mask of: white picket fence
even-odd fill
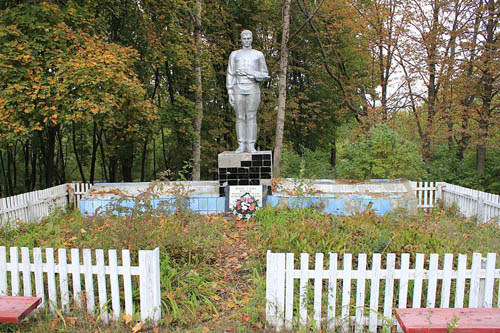
[[[60,185],[46,189],[37,191],[29,192],[5,198],[0,198],[0,226],[5,223],[21,221],[26,222],[38,221],[45,217],[49,216],[53,210],[57,208],[64,209],[69,203],[78,209],[82,196],[91,188],[92,184],[80,183],[69,183]]]
[[[132,316],[140,312],[140,320],[152,319],[157,322],[161,317],[160,262],[159,250],[138,250],[138,266],[131,266],[130,250],[122,250],[120,261],[116,250],[109,250],[106,259],[104,250],[99,249],[95,250],[95,260],[92,255],[94,250],[86,249],[72,249],[68,252],[64,249],[58,249],[56,261],[54,248],[46,248],[44,252],[39,248],[30,249],[22,246],[20,253],[17,247],[10,247],[8,251],[5,246],[0,246],[0,296],[14,296],[21,295],[42,297],[43,303],[49,306],[53,312],[56,307],[65,312],[69,311],[71,305],[85,306],[88,312],[99,316],[103,321],[107,321],[111,318],[116,321],[122,313]],[[139,309],[135,308],[133,286],[138,284],[132,282],[135,276],[139,277]],[[99,303],[96,307],[96,295]]]
[[[67,194],[68,192],[66,183],[57,186],[42,190],[25,193],[5,198],[0,198],[0,224],[10,221],[38,221],[42,218],[50,215],[51,211],[57,207],[63,208],[68,204]]]
[[[367,254],[359,254],[356,263],[356,269],[353,268],[353,258],[351,254],[343,254],[343,268],[339,270],[338,253],[329,253],[328,268],[324,268],[324,254],[316,253],[314,270],[309,268],[309,255],[305,253],[300,254],[300,268],[295,270],[294,253],[275,253],[267,252],[266,300],[266,318],[269,324],[279,330],[284,328],[290,330],[309,324],[318,329],[323,328],[330,330],[340,327],[345,332],[354,327],[355,331],[368,330],[375,333],[382,325],[393,326],[396,322],[392,315],[394,308],[433,308],[438,306],[442,308],[483,307],[500,307],[498,281],[500,277],[500,269],[496,268],[496,253],[489,253],[485,259],[478,253],[473,254],[470,268],[467,268],[467,255],[459,254],[455,263],[453,254],[445,254],[441,262],[438,254],[430,254],[428,262],[424,254],[416,254],[410,269],[410,254],[402,254],[399,258],[394,254],[387,254],[385,258],[385,267],[381,267],[383,255],[374,253],[371,259],[371,269],[367,269]]]
[[[488,222],[494,219],[498,220],[500,216],[500,196],[463,187],[447,183],[443,183],[438,191],[440,191],[441,199],[446,206],[450,206],[455,204],[460,213],[466,217],[476,217],[479,223],[483,223]]]
[[[439,185],[444,183],[440,182],[415,182],[411,181],[410,183],[415,190],[415,194],[418,200],[417,207],[426,209],[433,208],[438,198],[438,193],[436,193]]]
[[[455,185],[444,182],[410,182],[415,190],[415,194],[418,200],[418,208],[429,209],[434,207],[438,199],[442,201],[445,206],[449,207],[455,204],[460,213],[466,217],[476,217],[479,223],[489,222],[500,217],[500,196]]]

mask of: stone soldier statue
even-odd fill
[[[248,30],[241,31],[242,49],[234,51],[230,54],[228,65],[226,81],[226,85],[228,92],[230,105],[235,109],[236,115],[236,133],[239,146],[235,152],[240,153],[246,151],[252,153],[256,152],[254,145],[255,145],[257,134],[257,127],[256,116],[260,101],[260,93],[259,82],[269,79],[267,67],[262,52],[252,49],[252,32]]]

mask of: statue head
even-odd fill
[[[249,30],[243,30],[240,35],[241,37],[242,44],[243,48],[250,48],[252,44],[253,39],[253,35],[251,31]]]

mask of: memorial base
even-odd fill
[[[225,196],[225,186],[246,185],[272,185],[272,151],[261,151],[254,153],[237,153],[229,151],[218,154],[218,169],[219,191],[220,196]]]

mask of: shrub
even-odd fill
[[[339,159],[336,169],[337,177],[347,179],[358,179],[381,178],[391,179],[400,178],[405,178],[414,180],[419,179],[425,176],[424,164],[422,160],[418,146],[413,142],[406,139],[390,128],[385,124],[372,127],[366,136],[359,136],[347,143],[339,153]]]
[[[330,157],[329,152],[322,150],[312,150],[307,148],[306,147],[301,155],[290,148],[286,147],[283,150],[280,174],[283,177],[298,178],[319,179],[333,178],[334,174],[333,168],[330,164]]]

